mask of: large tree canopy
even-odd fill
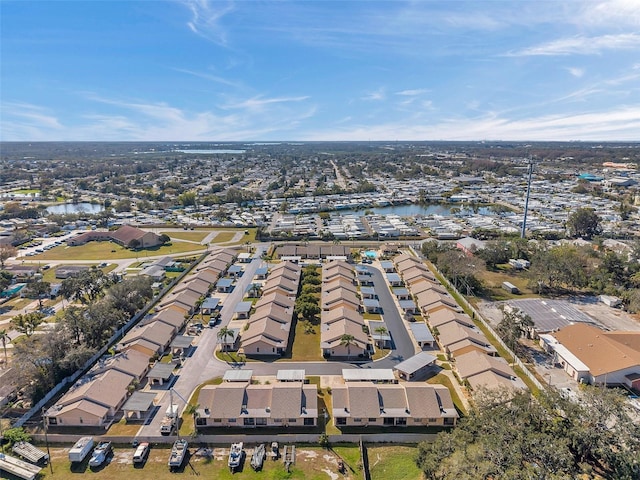
[[[601,220],[600,218],[592,208],[579,208],[569,215],[567,223],[568,236],[575,238],[581,237],[584,238],[589,239],[601,233],[602,229],[600,224]]]
[[[476,399],[478,407],[460,422],[454,430],[439,433],[434,442],[420,443],[417,463],[428,479],[446,480],[503,479],[547,479],[592,478],[597,474],[605,478],[620,480],[637,480],[640,467],[640,424],[636,422],[624,397],[616,392],[588,386],[580,393],[581,403],[575,403],[554,391],[542,394],[536,399],[527,392],[480,392]]]

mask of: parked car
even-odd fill
[[[143,465],[147,458],[149,453],[150,447],[149,443],[143,442],[137,446],[133,457],[133,461],[134,465]]]

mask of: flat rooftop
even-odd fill
[[[532,299],[522,299],[505,302],[511,306],[519,309],[524,313],[530,316],[534,323],[535,329],[539,332],[549,332],[554,331],[575,323],[584,323],[599,326],[598,322],[588,315],[580,311],[570,303],[564,300]]]

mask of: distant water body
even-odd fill
[[[46,207],[46,211],[51,214],[57,214],[61,215],[68,214],[75,214],[82,213],[93,214],[101,212],[105,208],[100,204],[94,204],[86,202],[81,203],[75,203],[77,204],[68,203]]]
[[[346,209],[337,210],[337,213],[344,214],[350,214],[358,216],[362,216],[367,212],[372,212],[378,215],[395,215],[409,217],[420,215],[425,216],[430,215],[451,216],[454,214],[451,209],[457,209],[453,212],[458,212],[462,215],[467,215],[475,213],[472,209],[462,207],[458,205],[449,205],[437,204],[425,205],[412,204],[408,205],[401,205],[382,207],[378,207],[364,208],[356,210]],[[476,214],[483,215],[489,215],[493,213],[490,207],[479,207]]]
[[[246,152],[246,150],[242,150],[238,149],[239,150],[227,149],[177,149],[173,152],[187,153],[200,154],[242,154]]]

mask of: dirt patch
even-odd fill
[[[331,479],[332,480],[336,480],[339,478],[339,474],[332,471],[327,468],[323,468],[321,471],[325,472]]]
[[[338,464],[338,459],[333,455],[325,454],[324,456],[323,454],[323,459],[327,462],[333,464],[337,466]]]
[[[122,464],[133,463],[133,453],[131,452],[123,452],[119,453],[115,453],[112,461],[118,463]]]
[[[296,456],[301,456],[306,457],[304,461],[309,461],[310,459],[314,459],[318,457],[318,452],[309,450],[296,450]]]
[[[213,459],[221,461],[228,457],[228,449],[222,448],[214,448],[213,451]]]

